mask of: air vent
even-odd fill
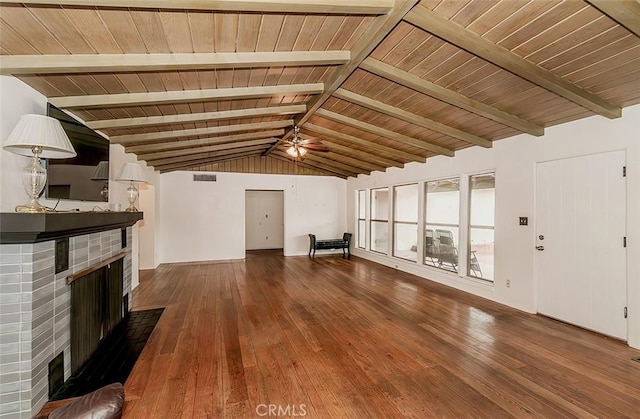
[[[193,177],[193,181],[200,182],[215,182],[217,178],[215,174],[194,174]]]

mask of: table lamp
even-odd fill
[[[126,163],[123,167],[117,180],[120,181],[127,181],[131,183],[127,191],[127,195],[130,205],[125,211],[130,212],[137,212],[138,210],[134,205],[139,193],[137,188],[136,183],[146,183],[146,179],[142,167],[137,163]]]
[[[109,198],[109,161],[100,161],[98,165],[94,171],[92,175],[91,180],[96,181],[105,181],[104,185],[101,191],[101,197],[103,202],[108,202]]]
[[[49,209],[38,202],[38,198],[46,184],[47,173],[40,163],[40,158],[54,159],[75,157],[76,153],[67,135],[58,120],[44,115],[28,114],[22,116],[10,135],[3,148],[15,154],[32,157],[31,162],[23,169],[22,178],[23,184],[29,196],[28,204],[15,207],[16,212],[35,213],[45,212]]]

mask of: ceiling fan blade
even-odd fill
[[[325,146],[320,144],[308,144],[304,146],[304,147],[310,150],[321,152],[328,152],[329,150],[330,149]]]
[[[305,139],[304,142],[305,145],[310,144],[322,144],[321,140],[315,139]]]

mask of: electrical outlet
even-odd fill
[[[506,287],[509,288],[510,288],[511,283],[510,279],[507,279],[506,282]]]

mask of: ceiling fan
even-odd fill
[[[295,159],[301,159],[306,155],[308,151],[327,152],[330,150],[325,146],[318,140],[310,138],[304,139],[300,137],[299,132],[299,127],[295,125],[294,130],[294,135],[292,139],[285,141],[288,146],[286,153],[290,156]]]

